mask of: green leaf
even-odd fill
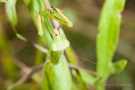
[[[80,71],[81,76],[84,82],[91,85],[94,85],[95,81],[95,77],[92,75],[84,71]]]
[[[77,65],[77,61],[75,56],[74,53],[73,48],[72,50],[71,46],[70,46],[65,49],[67,50],[65,50],[70,63],[75,64],[73,65]]]
[[[0,0],[0,2],[4,2],[7,3],[7,0]]]
[[[112,73],[115,73],[113,74],[121,72],[126,66],[127,64],[127,60],[121,60],[119,61],[114,63],[112,67]]]
[[[85,82],[82,77],[80,73],[80,70],[74,70],[73,68],[72,73],[76,79],[77,81],[77,90],[79,89],[80,90],[88,90]]]
[[[15,5],[16,5],[17,0],[8,0],[8,2],[6,4],[6,11],[9,18],[9,19],[13,25],[16,25],[17,23],[17,18]]]
[[[26,41],[26,40],[22,35],[17,33],[16,35],[18,36],[16,37],[22,40]]]
[[[97,64],[98,62],[97,69],[97,73],[102,74],[104,76],[102,80],[103,81],[105,81],[108,77],[111,72],[110,67],[113,56],[116,49],[117,43],[118,45],[119,35],[121,19],[121,14],[120,14],[122,11],[124,7],[125,1],[126,0],[106,0],[103,7],[100,18],[99,27],[98,25],[99,33],[97,39],[97,57],[98,61]],[[103,68],[98,65],[102,65],[103,66],[107,68]]]
[[[38,12],[42,12],[44,9],[44,4],[43,0],[23,0],[29,9],[30,12],[33,20],[34,20],[35,26],[36,24],[36,18],[35,15],[36,17],[35,11]]]

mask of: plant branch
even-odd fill
[[[93,75],[97,76],[97,73],[93,71],[80,67],[72,64],[68,63],[68,66],[71,68],[79,70],[85,71]]]
[[[27,74],[25,75],[15,83],[11,86],[8,88],[13,88],[23,83],[28,79],[35,73],[43,68],[44,64],[41,64],[40,66],[32,68],[29,72],[25,73]]]

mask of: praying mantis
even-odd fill
[[[67,19],[60,11],[58,8],[52,7],[52,10],[50,10],[42,12],[43,18],[38,11],[37,13],[36,11],[37,21],[38,33],[41,37],[44,33],[42,25],[42,19],[44,22],[46,23],[44,23],[53,40],[52,41],[50,49],[51,54],[53,54],[52,56],[52,61],[53,59],[53,56],[55,56],[56,54],[56,57],[54,57],[55,58],[57,57],[58,53],[60,56],[63,52],[63,50],[67,48],[70,44],[68,40],[62,35],[60,35],[59,31],[57,29],[53,29],[53,28],[50,23],[48,18],[44,18],[47,17],[49,17],[58,21],[59,22],[68,26],[71,27],[73,26],[72,22]]]

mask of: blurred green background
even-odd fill
[[[74,24],[75,25],[71,28],[68,27],[63,25],[63,29],[73,48],[77,55],[90,60],[94,62],[96,62],[96,37],[98,32],[97,25],[98,27],[99,18],[102,7],[104,0],[49,0],[51,1],[51,5],[59,8],[65,12],[63,12]],[[15,65],[12,65],[14,57],[10,57],[13,55],[14,56],[30,67],[34,66],[35,62],[34,63],[35,59],[36,49],[27,43],[17,38],[16,37],[13,31],[5,10],[5,5],[4,3],[0,3],[0,90],[4,89],[8,86],[12,84],[19,79],[23,75],[19,68]],[[128,60],[128,64],[124,71],[118,74],[114,75],[111,76],[108,81],[107,90],[135,90],[135,69],[134,71],[135,65],[135,12],[135,0],[127,0],[126,3],[125,9],[122,13],[122,21],[120,33],[120,38],[118,46],[116,52],[114,56],[113,61],[116,61],[124,58]],[[33,22],[27,7],[26,6],[22,0],[18,0],[16,5],[17,13],[18,23],[16,27],[17,31],[22,35],[33,42],[37,42],[38,40],[38,36],[36,27]],[[96,65],[87,62],[82,59],[79,59],[79,66],[92,70],[96,71],[95,70]],[[30,86],[34,89],[34,87],[38,87],[30,78],[27,82],[17,87],[18,89],[16,90],[24,90]],[[113,84],[128,84],[124,86],[117,85],[113,86]],[[43,60],[46,57],[44,56]]]

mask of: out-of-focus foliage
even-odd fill
[[[98,67],[97,74],[98,78],[92,75],[87,72],[73,70],[73,82],[68,83],[69,87],[67,89],[73,88],[73,90],[78,90],[78,88],[81,90],[94,90],[98,81],[102,81],[103,80],[101,76],[104,75],[106,83],[102,83],[100,84],[108,90],[134,90],[134,73],[135,75],[134,66],[135,58],[134,54],[135,50],[134,46],[135,44],[134,42],[135,36],[134,30],[135,26],[135,20],[134,16],[135,12],[134,9],[135,7],[134,0],[127,0],[126,2],[124,11],[122,13],[116,10],[123,8],[125,0],[120,0],[122,1],[116,0],[106,0],[106,2],[109,1],[106,7],[107,11],[104,10],[101,12],[101,8],[103,7],[104,0],[50,0],[51,5],[56,7],[64,11],[63,13],[69,18],[69,20],[73,21],[74,26],[71,29],[64,25],[62,25],[64,31],[70,43],[74,50],[73,52],[70,46],[66,51],[67,56],[70,62],[71,63],[77,65],[75,58],[77,58],[79,65],[92,71],[96,71],[95,67]],[[26,43],[20,40],[22,38],[25,42],[25,37],[32,42],[36,42],[42,46],[48,47],[47,45],[50,40],[51,36],[47,36],[48,32],[44,32],[47,34],[42,38],[37,35],[35,11],[43,11],[44,7],[43,3],[39,3],[44,0],[7,0],[11,3],[0,3],[0,69],[0,89],[3,90],[9,86],[13,84],[28,72],[28,67],[38,66],[44,62],[45,58],[49,58],[45,54]],[[46,78],[43,83],[38,83],[33,79],[34,75],[22,84],[14,88],[14,90],[25,89],[32,89],[37,90],[41,89],[44,83],[46,83]],[[102,31],[106,31],[101,34],[107,37],[103,40],[100,36],[101,41],[104,41],[99,44],[99,49],[102,49],[98,55],[105,56],[105,58],[96,58],[98,51],[96,51],[96,36]],[[59,85],[60,89],[66,87],[64,83],[57,80],[58,79],[64,80],[62,76],[57,78],[50,76],[55,82],[49,85]],[[10,23],[15,26],[14,28],[19,34],[15,33],[20,37],[18,40],[13,31]],[[97,60],[102,61],[95,64],[95,65],[84,60],[85,58],[94,62]],[[61,70],[56,70],[57,74],[63,75],[64,68],[59,69]],[[127,66],[124,71],[120,73],[124,68],[127,62],[122,58],[128,59],[129,61]],[[122,16],[121,29],[120,26],[120,18],[116,17],[120,13]],[[108,8],[115,3],[112,3],[116,1],[120,3],[115,5],[112,9]],[[98,26],[100,14],[102,13],[100,20],[99,28],[100,32],[98,32]],[[16,59],[24,63],[24,67],[21,63],[16,63]],[[105,18],[106,22],[104,24],[101,18]],[[103,51],[111,53],[110,57]],[[108,26],[112,28],[106,29],[102,28]],[[106,42],[107,47],[101,43]],[[109,79],[108,78],[109,74],[113,74]],[[36,77],[40,82],[41,77]],[[76,55],[71,54],[76,51]],[[5,2],[6,0],[0,0],[0,1]],[[106,18],[103,14],[107,14]],[[47,37],[49,40],[47,41],[46,37]],[[112,63],[113,60],[116,63]],[[112,19],[106,19],[109,18],[114,18]],[[68,76],[69,74],[64,73]],[[118,35],[120,32],[120,37]],[[114,54],[115,48],[116,52]],[[110,59],[107,61],[108,57]],[[61,85],[58,83],[63,83]],[[42,26],[45,27],[45,24]],[[35,74],[42,75],[37,73]],[[110,85],[113,83],[113,86]],[[55,68],[55,66],[51,66]],[[116,26],[117,28],[113,27]]]
[[[6,4],[6,11],[10,20],[13,25],[16,25],[17,24],[17,20],[16,9],[15,7],[16,3],[17,0],[8,0],[8,2]]]
[[[7,0],[0,0],[0,2],[5,2],[6,4]]]

